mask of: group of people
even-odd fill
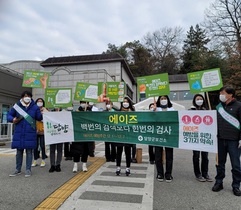
[[[26,152],[26,164],[25,177],[31,176],[31,167],[34,167],[38,165],[38,159],[41,157],[40,167],[44,167],[46,164],[45,160],[47,157],[44,136],[43,113],[49,111],[45,107],[44,99],[38,98],[35,102],[32,98],[32,93],[28,91],[24,91],[21,95],[20,99],[13,107],[8,113],[7,119],[14,124],[14,133],[11,148],[16,150],[16,167],[14,172],[9,175],[11,177],[21,174],[22,169],[23,157],[24,149]],[[68,141],[65,145],[66,160],[74,160],[74,167],[73,172],[78,172],[77,163],[80,162],[80,156],[81,158],[82,165],[82,169],[85,173],[87,170],[87,162],[88,156],[94,156],[94,142],[86,142],[72,143],[69,151],[66,150],[69,145]],[[49,149],[50,166],[49,172],[51,173],[55,171],[60,173],[61,169],[61,164],[63,153],[63,143],[50,144]],[[82,108],[82,102],[81,105],[78,109],[78,111],[84,111],[89,110],[87,102],[83,105],[88,109]],[[61,108],[56,108],[51,111],[61,111]]]
[[[14,137],[13,135],[12,148],[17,148],[16,159],[16,170],[9,176],[15,176],[21,173],[24,148],[26,151],[26,168],[25,177],[31,176],[31,165],[36,166],[40,150],[42,159],[40,166],[45,166],[45,159],[47,156],[45,150],[43,128],[42,117],[42,113],[48,111],[44,106],[44,100],[40,98],[34,102],[30,92],[26,91],[22,93],[20,101],[15,104],[8,114],[8,121],[15,124]],[[241,103],[235,99],[235,91],[232,87],[226,86],[221,88],[219,98],[220,102],[217,107],[218,141],[218,159],[216,167],[217,171],[214,184],[212,191],[217,192],[223,189],[223,180],[225,177],[225,166],[228,152],[229,153],[232,169],[232,186],[234,195],[241,196],[240,186],[241,178],[240,153],[241,153],[241,133],[240,129],[241,115]],[[161,182],[165,180],[170,183],[173,179],[172,173],[173,165],[173,148],[156,146],[149,146],[148,150],[149,154],[150,164],[156,164],[157,180]],[[116,175],[121,175],[121,163],[123,150],[125,152],[126,164],[125,173],[127,177],[131,174],[130,170],[131,162],[136,162],[136,144],[131,144],[121,143],[105,142],[105,151],[106,161],[116,161]],[[87,171],[86,163],[89,156],[94,156],[94,142],[74,142],[70,144],[71,155],[70,159],[74,160],[73,172],[78,172],[78,164],[81,159],[82,165],[82,170]],[[197,180],[201,182],[208,181],[213,181],[208,172],[209,159],[208,158],[208,152],[193,151],[193,164],[194,174]],[[60,165],[62,159],[63,143],[50,145],[50,160],[51,168],[48,172],[61,171]],[[158,97],[157,101],[149,105],[149,111],[174,111],[172,103],[167,95],[163,95]],[[205,98],[200,94],[196,94],[193,99],[193,105],[191,110],[200,111],[207,109]],[[129,98],[125,96],[119,111],[129,112],[134,110],[133,104]],[[82,102],[78,111],[90,111],[88,103]],[[106,111],[114,111],[112,102],[108,101],[106,105]],[[57,150],[57,159],[55,162],[55,150]],[[163,154],[165,154],[165,171],[164,168],[164,161]],[[34,160],[32,164],[32,156],[34,153]],[[65,147],[69,147],[68,143]]]
[[[229,154],[232,170],[232,184],[233,194],[237,196],[241,196],[240,186],[241,178],[241,167],[240,163],[241,145],[241,132],[240,128],[241,118],[241,103],[235,99],[235,89],[229,86],[225,86],[220,89],[219,98],[220,102],[217,106],[217,117],[218,133],[217,137],[218,141],[218,159],[216,167],[217,173],[215,177],[215,183],[211,191],[217,192],[223,189],[223,180],[225,177],[225,166],[227,159],[227,154]],[[149,145],[149,157],[151,165],[155,160],[157,174],[157,180],[162,182],[165,176],[166,181],[169,182],[173,179],[172,175],[173,157],[173,148],[165,148],[166,169],[165,174],[163,168],[163,147],[155,147],[155,150]],[[193,151],[193,167],[195,176],[198,181],[203,182],[207,181],[212,183],[212,179],[208,173],[208,164],[209,166],[208,152],[201,151]],[[152,111],[170,111],[174,110],[168,96],[160,96],[155,105],[154,103],[149,105],[149,109]],[[193,99],[193,106],[190,108],[197,111],[206,110],[207,106],[204,97],[200,94],[196,94]],[[201,162],[200,159],[200,154],[201,156]]]

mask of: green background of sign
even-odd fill
[[[97,90],[96,99],[90,98],[85,97],[85,95],[86,91],[89,86],[96,86],[98,89],[98,85],[94,84],[79,82],[77,82],[76,85],[76,87],[74,96],[74,100],[83,101],[92,102],[96,103],[94,102],[97,102],[97,96],[98,92]]]
[[[103,85],[106,84],[106,98],[113,102],[122,102],[124,98],[126,90],[125,83],[123,82],[98,82],[98,95],[99,97],[102,93],[103,95]],[[125,87],[121,88],[118,86],[121,85]]]
[[[58,107],[63,108],[72,107],[72,88],[48,88],[50,89],[45,89],[45,107],[48,108],[54,108]],[[56,96],[59,90],[60,91],[62,90],[70,90],[70,101],[67,103],[57,103],[56,100]]]
[[[43,88],[41,82],[40,83],[40,78],[44,76],[45,74],[48,77],[46,83],[46,87],[47,89],[49,80],[50,76],[50,73],[37,71],[27,70],[24,71],[24,76],[22,86],[25,87],[39,88]]]
[[[178,111],[170,111],[168,112],[72,112],[72,115],[74,127],[74,137],[75,141],[93,141],[97,140],[100,141],[104,139],[106,141],[127,143],[136,144],[140,143],[137,136],[150,137],[148,136],[159,138],[166,138],[167,142],[155,142],[154,146],[155,145],[165,146],[169,147],[178,148],[179,144],[179,132]],[[133,126],[136,124],[128,124],[120,123],[116,124],[109,122],[109,116],[114,114],[123,115],[137,115],[138,125],[144,125],[148,126],[152,125],[157,126],[172,126],[172,133],[171,137],[167,134],[148,133],[121,131],[110,130],[110,131],[97,130],[91,131],[81,130],[81,124],[103,124],[121,126]],[[151,144],[150,140],[145,143],[143,140],[141,144]],[[103,134],[103,133],[107,135],[104,137],[99,137],[97,136]],[[84,136],[89,134],[89,137]]]
[[[190,89],[190,92],[194,94],[202,92],[206,92],[218,90],[223,86],[222,79],[221,75],[220,70],[219,68],[214,68],[216,69],[211,69],[202,71],[192,72],[187,74],[188,78],[189,85]],[[220,83],[218,85],[204,88],[203,86],[202,88],[202,82],[201,80],[204,74],[205,73],[214,71],[218,70],[218,72]]]
[[[165,74],[158,74],[149,76],[141,77],[137,77],[137,85],[138,97],[139,99],[143,99],[151,97],[163,95],[167,95],[170,93],[169,80],[168,73],[163,73]],[[151,86],[152,82],[154,84],[156,83],[152,81],[155,80],[157,80],[160,79],[160,82],[166,82],[166,85],[162,85],[154,86],[155,90],[154,91]],[[142,90],[145,85],[146,87],[145,92],[142,92]]]

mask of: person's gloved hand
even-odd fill
[[[239,143],[238,148],[241,149],[241,140],[239,140]]]

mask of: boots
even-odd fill
[[[78,166],[76,162],[75,161],[73,169],[73,173],[76,173],[78,170]]]
[[[83,162],[82,167],[83,172],[87,172],[88,171],[87,168],[86,163],[84,163]]]

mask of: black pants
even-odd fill
[[[131,164],[131,147],[130,145],[126,146],[122,146],[118,145],[117,147],[116,166],[119,167],[121,166],[121,161],[123,150],[124,147],[126,159],[126,167],[129,168]]]
[[[193,151],[193,161],[194,173],[196,177],[203,176],[201,177],[206,177],[208,174],[208,167],[209,161],[208,156],[208,152]],[[201,171],[200,168],[200,152],[201,154]]]
[[[89,152],[89,146],[88,144],[90,143],[86,142],[82,142],[84,143],[81,143],[82,148],[81,149],[82,152],[81,157],[81,162],[86,163],[88,158]],[[73,157],[73,161],[76,162],[80,162],[80,155],[76,154],[74,154]]]
[[[115,143],[109,142],[105,142],[105,154],[106,160],[111,161],[109,160],[113,161],[116,160],[116,148]]]
[[[70,150],[70,143],[69,142],[65,142],[64,145],[64,157],[71,157]]]
[[[136,144],[131,144],[131,157],[132,159],[136,159]]]
[[[149,157],[149,161],[154,161],[155,159],[155,157],[154,146],[149,145],[148,147]]]
[[[156,145],[155,150],[155,162],[158,176],[159,175],[160,175],[164,176],[163,162],[162,158],[163,152],[163,147],[157,147]],[[173,148],[169,148],[165,147],[166,163],[166,169],[165,176],[169,175],[172,175],[173,161]]]

